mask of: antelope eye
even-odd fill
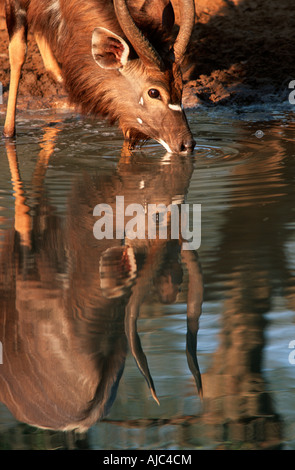
[[[152,88],[148,90],[148,94],[151,98],[155,99],[159,99],[160,98],[160,94],[159,90]]]

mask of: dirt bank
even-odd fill
[[[294,44],[295,36],[295,12],[293,0],[197,0],[197,20],[188,56],[189,70],[185,78],[189,80],[185,96],[188,103],[194,104],[198,102],[218,105],[232,103],[239,105],[272,102],[281,102],[287,99],[290,92],[288,85],[291,80],[295,78]]]
[[[282,102],[288,98],[288,84],[295,76],[294,44],[295,40],[295,12],[293,0],[221,0],[196,0],[196,24],[188,54],[184,76],[185,80],[184,102],[186,106],[195,106],[199,104],[216,105],[230,104],[234,103],[238,105],[266,102]],[[29,34],[28,53],[21,81],[19,107],[26,109],[66,106],[66,95],[61,85],[55,83],[46,72],[33,37]],[[3,84],[4,110],[9,82],[8,40],[4,18],[0,11],[0,80]]]

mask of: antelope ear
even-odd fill
[[[109,30],[102,27],[99,27],[94,29],[92,36],[92,54],[94,59],[99,66],[106,69],[118,69],[122,67],[127,64],[129,53],[129,47],[125,41],[119,36]]]

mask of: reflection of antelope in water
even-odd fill
[[[93,222],[92,210],[99,198],[111,200],[110,188],[121,189],[127,200],[138,199],[138,182],[143,179],[147,187],[145,196],[152,195],[156,199],[156,187],[162,188],[167,177],[171,188],[170,196],[163,190],[166,198],[185,193],[191,176],[191,162],[185,157],[172,164],[159,169],[156,184],[149,170],[155,166],[119,163],[118,172],[97,179],[86,176],[75,185],[69,201],[68,214],[64,227],[46,200],[42,183],[48,158],[52,150],[51,143],[41,151],[35,184],[36,190],[34,216],[29,214],[21,188],[13,145],[7,144],[10,165],[15,171],[13,175],[16,192],[15,232],[7,234],[6,246],[1,255],[0,273],[1,305],[1,336],[3,344],[3,363],[0,370],[0,398],[18,419],[39,427],[58,429],[86,429],[107,413],[115,398],[127,354],[128,340],[132,353],[148,383],[154,398],[158,401],[145,356],[142,350],[136,326],[136,321],[144,295],[161,278],[173,277],[173,272],[161,273],[165,250],[169,260],[169,252],[181,251],[177,242],[167,248],[167,242],[155,240],[139,247],[122,245],[120,240],[103,240],[99,242],[93,237]],[[196,254],[188,251],[182,254],[189,273],[187,353],[188,362],[201,394],[201,381],[196,355],[196,338],[202,299],[202,280]],[[111,279],[118,278],[114,292],[108,282],[108,271]],[[181,275],[176,282],[181,282]]]

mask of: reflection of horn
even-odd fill
[[[202,310],[203,294],[203,284],[202,275],[197,253],[189,250],[182,250],[182,259],[188,268],[189,279],[187,305],[187,323],[186,350],[188,365],[194,377],[200,397],[203,395],[202,388],[202,384],[200,371],[197,358],[197,335],[199,327],[199,319]]]
[[[140,338],[137,332],[137,319],[139,314],[140,306],[146,296],[150,292],[153,282],[153,277],[158,270],[163,260],[163,245],[156,243],[152,248],[145,263],[142,275],[138,277],[133,288],[132,294],[127,305],[125,313],[125,331],[129,344],[130,349],[139,369],[145,378],[147,382],[154,400],[159,404],[159,401],[156,394],[152,378],[149,369],[146,357],[142,349]]]
[[[151,392],[152,396],[159,406],[160,403],[158,399],[156,393],[153,381],[149,369],[146,357],[143,351],[141,346],[141,342],[139,336],[137,332],[137,319],[139,312],[140,306],[138,302],[132,302],[132,305],[130,305],[126,308],[125,321],[125,331],[129,344],[130,349],[139,369],[145,378],[147,382]]]

